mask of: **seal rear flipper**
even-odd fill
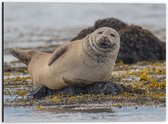
[[[62,45],[64,46],[61,46],[54,51],[50,58],[48,62],[48,65],[50,65],[60,56],[67,50],[67,45]]]
[[[28,65],[34,53],[38,51],[34,50],[25,50],[15,49],[11,49],[10,51],[13,56],[14,56],[25,64]]]

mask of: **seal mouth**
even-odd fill
[[[114,45],[113,44],[110,39],[106,36],[102,36],[104,37],[101,37],[97,39],[97,43],[100,48],[104,48],[105,49],[110,48]]]
[[[104,49],[104,51],[108,49],[112,50],[112,47],[113,49],[116,44],[115,43],[115,38],[111,38],[110,36],[99,36],[98,38],[97,36],[95,43],[96,41],[96,45],[100,48],[98,49]]]
[[[93,49],[95,49],[95,50],[100,52],[103,53],[109,53],[111,50],[111,43],[107,43],[103,41],[105,40],[101,38],[96,38],[95,36],[91,36],[89,39],[90,44],[91,44]],[[104,38],[107,40],[108,40],[110,39]]]

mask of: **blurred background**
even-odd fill
[[[82,29],[93,25],[96,20],[106,18],[113,17],[118,19],[129,24],[135,24],[143,27],[148,29],[152,32],[163,41],[165,41],[166,14],[166,4],[127,4],[129,3],[124,4],[104,3],[106,4],[98,3],[90,4],[82,3],[78,4],[78,3],[22,3],[5,3],[4,10],[4,35],[5,57],[5,62],[9,62],[16,59],[9,54],[9,48],[30,48],[45,47],[49,47],[52,45],[60,44],[65,41],[67,41],[76,36],[78,32]]]

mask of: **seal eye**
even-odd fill
[[[110,36],[115,37],[115,35],[114,34],[110,34]]]
[[[98,33],[98,34],[102,34],[104,32],[101,31],[99,32]]]

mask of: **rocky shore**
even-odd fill
[[[71,87],[67,88],[57,91],[53,94],[52,93],[47,96],[40,99],[35,99],[30,97],[30,93],[35,89],[25,67],[15,67],[19,62],[12,63],[13,67],[9,67],[7,72],[6,70],[4,74],[5,75],[4,80],[4,93],[5,97],[4,106],[34,106],[38,110],[45,110],[53,108],[57,109],[59,108],[73,109],[77,107],[85,105],[85,107],[90,104],[94,105],[99,104],[104,108],[112,107],[137,106],[141,106],[145,105],[146,106],[150,105],[159,106],[165,106],[166,86],[166,78],[165,61],[152,62],[148,62],[144,61],[143,62],[139,62],[135,64],[130,65],[122,63],[116,63],[115,69],[113,73],[113,77],[110,82],[101,84],[98,83],[84,88],[77,88]],[[80,92],[83,90],[85,92]]]
[[[165,47],[165,43],[160,40],[153,34],[148,30],[136,25],[130,25],[124,22],[114,18],[109,18],[96,21],[94,25],[88,28],[82,30],[77,36],[72,39],[72,43],[76,39],[80,39],[92,32],[96,29],[103,26],[115,28],[119,32],[121,39],[121,46],[117,61],[110,82],[99,82],[89,86],[81,87],[67,87],[63,89],[59,90],[51,90],[45,87],[37,92],[33,93],[36,89],[32,83],[30,76],[27,72],[26,66],[17,60],[9,63],[4,63],[4,106],[34,106],[36,110],[51,110],[58,109],[62,110],[64,108],[79,110],[82,106],[87,109],[89,105],[95,108],[100,108],[104,109],[110,107],[138,106],[148,105],[161,106],[165,106],[166,86],[166,80]],[[50,45],[46,47],[36,47],[36,49],[46,52],[53,52],[54,49],[60,45]],[[5,49],[5,54],[9,54],[9,49]],[[51,37],[51,42],[58,39],[52,38]]]

